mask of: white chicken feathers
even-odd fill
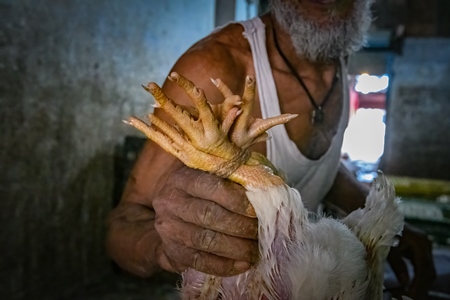
[[[403,218],[392,185],[384,175],[380,174],[373,184],[364,208],[356,210],[341,221],[319,216],[308,218],[308,212],[303,205],[299,192],[287,186],[275,186],[266,190],[256,189],[248,189],[247,196],[254,208],[259,221],[259,235],[260,261],[255,267],[243,274],[227,278],[219,278],[205,274],[202,280],[196,280],[196,293],[185,293],[194,287],[185,275],[183,294],[185,299],[216,299],[220,293],[220,299],[296,299],[340,299],[382,299],[383,285],[383,263],[396,235],[400,234],[403,226]],[[209,292],[204,294],[200,290]]]

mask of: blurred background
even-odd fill
[[[178,277],[164,274],[149,280],[137,279],[120,271],[106,256],[104,245],[106,216],[119,199],[126,176],[142,144],[142,137],[120,121],[131,115],[143,116],[151,111],[151,97],[139,85],[152,81],[161,84],[177,58],[196,41],[227,22],[252,18],[267,8],[266,0],[95,0],[0,0],[0,223],[0,299],[176,299],[175,283]],[[373,7],[375,19],[366,48],[350,58],[351,115],[342,150],[342,160],[361,182],[371,183],[378,168],[390,176],[403,200],[403,207],[407,220],[425,230],[433,241],[440,260],[436,265],[441,276],[429,299],[450,299],[450,292],[446,287],[450,279],[450,163],[450,0],[377,0]]]

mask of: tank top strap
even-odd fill
[[[274,80],[269,62],[266,46],[266,36],[265,25],[259,17],[251,19],[239,23],[243,25],[244,29],[243,35],[248,40],[252,53],[257,87],[261,109],[262,117],[266,118],[279,115],[281,114]]]

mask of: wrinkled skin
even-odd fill
[[[251,263],[256,262],[258,255],[257,232],[257,219],[247,214],[249,205],[244,188],[228,180],[200,171],[185,167],[171,174],[163,188],[153,202],[155,212],[157,216],[155,226],[162,240],[162,245],[158,252],[158,260],[164,269],[180,272],[189,268],[193,268],[202,272],[222,276],[227,276],[239,274],[248,269]]]
[[[396,296],[406,295],[414,299],[427,299],[427,294],[433,283],[436,278],[436,273],[433,260],[432,251],[432,244],[425,233],[407,224],[406,223],[398,247],[392,247],[388,257],[388,261],[403,288],[402,292]],[[402,258],[402,257],[406,258],[412,263],[414,270],[414,278],[409,277],[406,265]]]

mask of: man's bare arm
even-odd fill
[[[354,175],[341,163],[340,163],[338,171],[336,177],[332,186],[330,190],[327,194],[324,200],[326,204],[336,207],[342,211],[342,213],[347,214],[355,210],[364,206],[365,200],[369,192],[369,187],[361,182],[358,182]]]
[[[243,188],[224,179],[202,172],[185,168],[181,163],[152,142],[147,142],[136,163],[129,178],[120,205],[111,213],[108,223],[109,230],[107,244],[110,255],[121,267],[139,276],[147,277],[162,269],[178,273],[189,267],[211,274],[230,276],[247,270],[257,257],[257,221],[254,217],[246,215],[248,203]],[[174,67],[175,70],[191,79],[195,84],[203,89],[209,101],[215,103],[223,102],[223,97],[209,78],[219,78],[228,83],[233,90],[243,90],[245,74],[240,81],[236,77],[239,71],[234,65],[234,72],[230,72],[225,54],[219,49],[211,49],[205,53],[194,49],[183,56]],[[191,101],[177,85],[167,80],[163,86],[163,91],[176,102],[185,106],[192,106]],[[172,121],[157,108],[154,115],[169,122]],[[220,62],[214,61],[214,52],[222,57]]]

